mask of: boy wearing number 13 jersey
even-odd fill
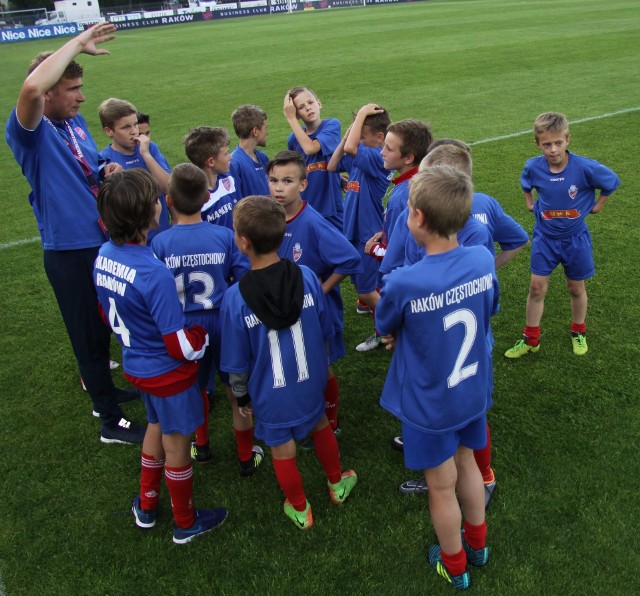
[[[358,478],[353,470],[342,473],[337,442],[324,410],[323,395],[326,383],[328,360],[324,342],[334,333],[317,276],[309,269],[279,257],[277,250],[282,241],[286,225],[285,209],[267,196],[250,196],[239,202],[234,211],[235,240],[241,251],[249,257],[252,269],[224,295],[222,310],[224,352],[221,363],[222,369],[230,373],[232,388],[243,416],[255,411],[256,421],[256,435],[271,448],[274,469],[279,484],[285,495],[284,512],[300,530],[312,528],[313,518],[296,462],[296,442],[312,432],[316,454],[327,476],[330,497],[333,503],[342,504],[355,486]]]

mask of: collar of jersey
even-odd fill
[[[408,180],[418,173],[418,168],[416,167],[397,177],[392,179],[392,182],[395,186],[399,184]]]

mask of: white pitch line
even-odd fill
[[[590,121],[602,119],[623,114],[640,110],[640,106],[637,106],[595,116],[589,117],[571,121],[569,123],[570,125],[582,123]],[[528,130],[516,132],[505,135],[485,139],[477,141],[471,142],[468,144],[471,146],[503,140],[520,136],[531,134],[532,130],[528,128]],[[0,244],[0,250],[11,248],[17,246],[33,243],[41,240],[40,237],[32,237],[34,238],[20,240],[8,243]],[[0,592],[0,596],[4,595]]]
[[[602,119],[640,110],[640,106],[637,106],[617,111],[571,121],[569,123],[570,125],[575,124]],[[528,129],[528,130],[516,132],[504,135],[471,142],[468,144],[472,146],[512,138],[525,135],[532,133],[532,129]]]

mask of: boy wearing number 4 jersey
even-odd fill
[[[311,270],[278,256],[278,249],[283,239],[286,226],[285,209],[267,196],[252,196],[239,201],[234,211],[235,240],[241,251],[249,257],[252,269],[225,293],[222,309],[224,352],[222,356],[222,369],[230,373],[233,391],[243,416],[255,411],[257,436],[270,446],[276,477],[285,495],[284,512],[300,530],[309,530],[313,524],[313,516],[296,462],[296,442],[312,432],[316,454],[327,476],[330,498],[334,504],[342,504],[356,485],[357,477],[354,471],[342,472],[336,439],[324,411],[323,395],[327,377],[327,355],[324,342],[334,333],[325,308],[325,299],[318,279]]]
[[[175,523],[173,543],[183,544],[221,524],[227,516],[227,509],[195,510],[193,506],[193,477],[189,449],[191,433],[203,422],[202,405],[196,381],[199,363],[208,343],[208,335],[201,326],[186,327],[184,315],[176,293],[172,275],[146,244],[149,229],[157,227],[162,208],[159,198],[160,188],[149,172],[141,169],[134,169],[110,176],[101,187],[97,200],[98,210],[109,231],[111,239],[101,247],[94,267],[94,281],[100,302],[123,349],[123,366],[127,379],[139,389],[145,404],[149,422],[142,445],[140,492],[131,505],[137,527],[149,529],[155,525],[162,474],[164,470]]]
[[[459,246],[456,235],[469,217],[473,193],[470,177],[449,166],[434,166],[416,175],[410,183],[408,226],[417,243],[426,249],[427,255],[416,264],[398,269],[387,275],[376,312],[376,323],[384,343],[396,348],[379,403],[402,421],[405,464],[410,469],[423,470],[429,489],[429,510],[439,544],[429,548],[429,561],[432,567],[456,589],[467,589],[471,583],[466,564],[485,565],[488,561],[483,480],[472,451],[483,448],[487,442],[485,414],[491,390],[491,353],[488,338],[491,316],[498,310],[498,289],[493,256],[482,246]],[[460,499],[465,518],[462,537],[460,531],[462,516],[456,493]]]
[[[193,164],[184,163],[176,167],[170,178],[167,202],[172,212],[176,225],[154,238],[151,246],[157,257],[161,259],[172,272],[187,321],[205,327],[210,337],[209,347],[201,363],[198,379],[203,401],[205,422],[196,431],[196,439],[192,447],[192,458],[202,463],[210,461],[212,457],[209,445],[208,426],[209,403],[206,388],[213,368],[220,371],[220,309],[223,295],[229,286],[231,278],[238,279],[249,269],[249,262],[238,250],[233,239],[233,231],[223,226],[213,226],[201,219],[201,207],[208,199],[208,187],[206,174]],[[263,458],[262,448],[253,445],[253,423],[251,417],[242,417],[230,389],[227,374],[219,373],[232,408],[234,432],[236,437],[240,471],[243,476],[252,475]]]

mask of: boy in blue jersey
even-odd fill
[[[209,198],[202,208],[201,214],[204,221],[233,229],[232,211],[235,205],[241,197],[236,185],[235,180],[229,173],[232,157],[229,151],[230,140],[226,129],[222,127],[215,127],[201,126],[191,130],[184,140],[185,151],[186,155],[191,162],[204,171],[208,181],[209,193]]]
[[[323,292],[326,296],[327,310],[335,332],[329,341],[329,364],[331,365],[345,354],[343,337],[344,325],[344,311],[339,284],[348,275],[359,275],[363,270],[361,257],[349,241],[308,204],[302,198],[302,194],[307,186],[304,159],[295,151],[284,151],[277,154],[267,165],[268,179],[272,197],[285,208],[287,223],[285,235],[278,251],[279,257],[293,260],[296,264],[308,266],[319,277]],[[329,365],[325,397],[326,405],[325,412],[333,430],[339,433],[338,414],[338,381]],[[302,447],[311,447],[311,442],[305,442]]]
[[[276,478],[285,495],[284,512],[300,530],[309,530],[313,525],[313,516],[296,462],[296,441],[313,432],[316,455],[326,473],[331,502],[340,505],[345,501],[357,483],[357,476],[353,470],[342,472],[337,442],[324,412],[323,392],[326,382],[327,358],[325,342],[334,332],[327,316],[322,288],[316,275],[309,269],[279,257],[277,252],[285,232],[286,216],[283,206],[268,197],[254,196],[241,200],[234,211],[235,240],[241,251],[249,257],[252,269],[225,293],[222,309],[224,352],[222,356],[222,369],[230,373],[233,392],[243,415],[256,414],[256,433],[271,449]]]
[[[508,358],[519,358],[529,353],[539,351],[540,326],[550,275],[559,263],[563,266],[571,302],[572,319],[571,334],[574,355],[583,355],[587,353],[586,328],[587,298],[585,280],[595,275],[591,236],[585,220],[589,213],[599,214],[610,195],[620,184],[619,178],[613,171],[596,161],[571,153],[567,149],[570,139],[568,122],[563,114],[551,112],[539,115],[534,122],[535,143],[543,155],[527,160],[520,179],[527,207],[535,216],[531,253],[531,281],[526,307],[526,324],[522,338],[504,354]],[[599,198],[595,198],[595,189],[600,189]],[[533,189],[538,193],[534,201]]]
[[[151,241],[156,234],[168,228],[170,224],[165,195],[169,178],[170,170],[169,164],[155,143],[151,142],[149,137],[139,133],[138,124],[138,113],[136,107],[128,101],[115,98],[110,98],[103,101],[100,105],[98,111],[101,124],[106,135],[111,139],[111,143],[101,151],[100,156],[107,162],[118,163],[126,170],[136,168],[143,168],[150,172],[158,182],[162,191],[161,199],[162,211],[158,228],[150,231],[147,240]]]
[[[176,167],[170,177],[167,201],[176,221],[173,227],[154,238],[151,247],[158,258],[162,260],[173,274],[179,298],[189,325],[200,325],[208,331],[209,345],[200,365],[198,380],[203,400],[204,422],[196,430],[196,439],[192,446],[192,458],[204,464],[212,459],[208,432],[209,400],[206,388],[213,371],[220,371],[220,308],[224,293],[230,285],[232,277],[238,280],[249,268],[248,262],[235,245],[232,231],[222,226],[213,226],[203,221],[200,215],[202,206],[209,197],[207,178],[203,171],[192,164],[184,163]],[[232,410],[234,431],[236,438],[240,471],[243,476],[252,475],[263,458],[262,448],[253,445],[253,423],[251,417],[241,417],[229,386],[228,376],[220,372]]]
[[[98,209],[109,230],[111,240],[101,247],[94,268],[94,280],[99,300],[113,331],[123,348],[123,366],[126,378],[140,390],[147,410],[148,424],[142,447],[140,491],[131,504],[136,526],[149,529],[155,525],[163,469],[170,496],[175,525],[173,540],[175,544],[183,544],[221,524],[227,516],[227,509],[197,510],[193,507],[193,489],[192,466],[189,447],[191,434],[202,421],[202,404],[196,380],[199,360],[204,354],[208,341],[206,330],[198,326],[187,328],[172,275],[147,244],[148,231],[157,226],[161,211],[159,186],[150,173],[140,168],[115,174],[102,185],[98,197]]]
[[[466,589],[471,584],[466,562],[481,566],[488,562],[483,481],[472,452],[486,445],[486,411],[491,390],[491,353],[488,340],[490,317],[498,310],[498,289],[493,258],[484,247],[464,247],[458,244],[456,234],[469,218],[473,189],[469,176],[449,166],[434,166],[416,175],[411,183],[408,226],[419,245],[425,247],[427,255],[416,264],[396,270],[387,276],[377,311],[377,326],[386,343],[395,350],[380,401],[381,406],[402,420],[405,465],[410,469],[423,470],[429,489],[429,507],[432,521],[439,543],[429,548],[429,562],[436,571],[457,589]],[[463,535],[460,531],[462,515],[456,492],[464,512]]]
[[[234,179],[241,197],[252,195],[268,195],[269,191],[265,167],[269,159],[267,155],[256,147],[266,147],[267,139],[267,113],[259,107],[254,105],[247,104],[237,107],[232,114],[232,123],[239,142],[233,151],[230,172]]]
[[[392,179],[392,173],[384,167],[384,161],[381,154],[387,129],[391,122],[389,114],[384,108],[372,103],[364,106],[358,111],[352,124],[331,158],[327,171],[349,172],[349,177],[346,189],[343,233],[361,256],[364,252],[364,246],[371,236],[380,230],[383,224],[384,207],[382,201]],[[358,296],[358,312],[373,312],[379,298],[378,289],[378,274],[379,262],[375,258],[365,257],[363,261],[364,273],[352,277]]]
[[[327,168],[331,156],[339,144],[341,137],[341,125],[337,119],[322,119],[320,113],[322,104],[313,91],[305,87],[294,87],[287,92],[284,99],[284,115],[292,131],[288,139],[288,149],[299,153],[305,158],[308,186],[303,197],[309,204],[341,232],[343,228],[343,197],[340,176],[337,172],[329,172]]]
[[[366,241],[364,253],[381,261],[385,253],[399,214],[406,208],[409,190],[409,181],[418,171],[418,166],[425,155],[433,139],[429,127],[423,122],[413,119],[408,119],[393,123],[388,128],[381,154],[383,158],[385,169],[396,170],[398,175],[392,179],[393,188],[386,205],[382,229]],[[375,332],[356,347],[356,351],[365,352],[377,348],[380,343],[380,338]],[[382,285],[379,274],[378,286]]]

